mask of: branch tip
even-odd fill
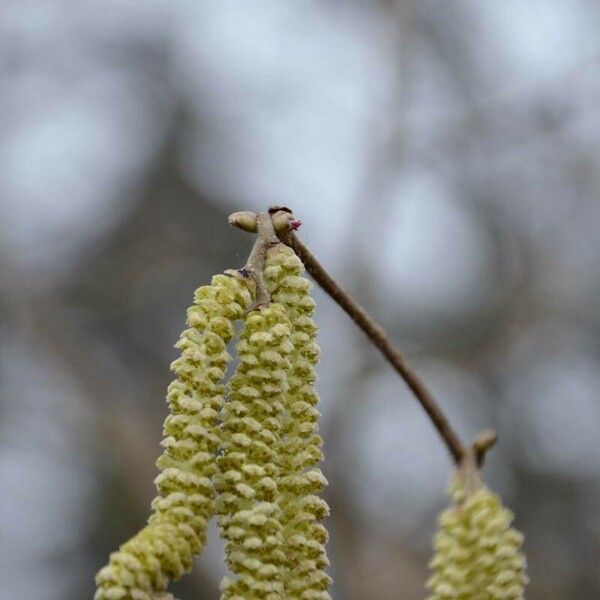
[[[273,205],[271,205],[268,210],[268,213],[272,216],[276,213],[281,211],[286,212],[290,214],[294,213],[291,209],[285,206]]]
[[[477,466],[479,467],[483,466],[486,454],[496,443],[499,436],[495,430],[489,429],[482,432],[477,436],[472,445],[476,460]]]

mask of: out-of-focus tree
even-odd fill
[[[341,281],[385,324],[467,438],[490,423],[500,431],[500,441],[488,464],[492,484],[515,510],[530,562],[530,600],[593,597],[600,589],[596,561],[600,548],[599,344],[600,174],[600,9],[593,0],[532,2],[326,2],[302,4],[279,0],[252,2],[77,2],[22,0],[0,6],[0,330],[0,461],[5,489],[1,518],[3,588],[8,597],[47,600],[92,597],[93,574],[113,548],[143,523],[150,500],[172,350],[194,287],[225,267],[243,263],[251,240],[226,225],[228,212],[285,202],[304,221],[303,236]],[[325,296],[318,299],[322,354],[321,381],[329,490],[333,596],[339,599],[422,597],[434,517],[441,506],[450,466],[435,434],[397,378]],[[222,551],[213,535],[205,555],[176,591],[182,599],[216,596]]]

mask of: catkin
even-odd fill
[[[513,514],[503,507],[499,497],[490,492],[483,484],[478,485],[476,490],[468,492],[464,483],[459,478],[452,489],[453,506],[443,511],[439,518],[439,530],[434,543],[435,554],[430,564],[433,574],[427,585],[431,593],[428,600],[523,600],[524,588],[527,582],[525,556],[519,551],[523,541],[523,535],[512,527]]]
[[[223,440],[221,454],[218,459],[219,470],[215,478],[215,485],[219,493],[217,511],[220,529],[225,542],[226,561],[235,578],[225,578],[222,584],[222,598],[231,600],[258,599],[279,600],[284,598],[282,567],[285,561],[280,508],[277,501],[279,470],[277,450],[279,446],[283,401],[290,367],[289,356],[293,349],[290,339],[290,324],[283,306],[274,302],[261,309],[248,314],[237,346],[239,365],[229,384],[229,397],[222,414]]]
[[[217,420],[223,402],[224,386],[220,383],[231,358],[225,347],[234,334],[234,321],[243,317],[252,299],[247,280],[216,274],[210,284],[195,291],[194,305],[188,309],[188,329],[183,332],[176,346],[182,354],[170,367],[177,377],[169,386],[167,395],[170,411],[164,425],[163,453],[156,463],[161,472],[155,481],[159,495],[152,502],[153,513],[145,527],[110,556],[109,564],[100,570],[96,577],[97,590],[94,600],[155,600],[171,580],[178,579],[191,568],[193,555],[199,553],[205,541],[207,522],[213,514],[214,504],[213,477],[215,470],[215,454],[221,440]]]
[[[319,349],[316,343],[317,328],[312,317],[316,305],[310,295],[311,284],[302,274],[304,265],[291,249],[281,243],[268,250],[264,273],[266,283],[273,301],[285,306],[291,325],[291,338],[294,348],[290,357],[292,367],[289,379],[289,388],[284,396],[283,424],[278,449],[280,472],[278,501],[282,512],[285,562],[284,579],[285,597],[291,599],[326,600],[330,598],[328,591],[331,579],[324,571],[329,564],[325,547],[328,537],[327,529],[319,522],[330,513],[326,502],[317,495],[328,484],[317,465],[323,458],[317,420],[320,415],[316,407],[319,401],[314,385],[316,377],[314,368],[318,361]]]

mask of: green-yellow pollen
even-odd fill
[[[319,401],[314,385],[316,380],[315,369],[319,356],[319,348],[316,342],[317,328],[313,320],[315,304],[310,295],[311,284],[303,275],[303,264],[290,247],[280,244],[268,250],[264,272],[266,284],[274,302],[281,303],[286,309],[290,320],[293,349],[290,356],[292,367],[289,379],[289,388],[284,397],[283,427],[278,449],[280,465],[279,499],[282,515],[285,560],[284,581],[285,597],[291,599],[316,600],[330,600],[328,589],[332,579],[324,572],[329,565],[325,545],[329,536],[321,521],[330,513],[326,503],[318,495],[328,483],[317,465],[322,461],[322,440],[318,433],[318,419],[320,414],[316,407]]]
[[[289,356],[293,348],[290,341],[291,328],[284,306],[272,302],[266,307],[248,314],[238,345],[239,365],[229,384],[229,396],[222,413],[223,440],[221,454],[217,460],[219,470],[215,477],[215,486],[219,493],[217,508],[219,524],[225,542],[226,562],[235,578],[225,578],[222,584],[222,598],[237,600],[259,599],[278,600],[284,598],[282,570],[285,560],[278,487],[280,472],[277,452],[282,421],[283,402],[290,368]]]
[[[176,347],[181,350],[181,356],[170,365],[177,378],[169,385],[167,396],[170,412],[164,425],[163,453],[156,463],[161,471],[155,481],[159,495],[152,502],[152,513],[146,526],[110,556],[109,564],[100,570],[96,577],[97,589],[94,600],[152,600],[167,599],[171,596],[163,593],[169,581],[177,579],[191,569],[193,556],[201,551],[205,540],[207,522],[214,512],[214,492],[212,478],[215,472],[215,455],[221,439],[218,417],[223,402],[224,386],[220,383],[230,360],[226,345],[234,335],[234,322],[243,317],[252,299],[247,280],[216,274],[210,284],[195,291],[194,305],[188,309],[187,329],[182,333]]]
[[[434,542],[435,555],[430,564],[433,574],[426,585],[431,593],[428,600],[523,600],[524,589],[527,582],[525,557],[520,550],[523,540],[523,535],[512,527],[513,513],[502,506],[501,500],[482,484],[468,494],[462,480],[458,478],[452,488],[453,506],[442,512],[439,518],[439,529]]]

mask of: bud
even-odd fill
[[[295,221],[292,213],[285,209],[283,210],[278,210],[272,213],[272,218],[273,226],[276,232],[281,232],[288,231],[292,229],[292,222],[300,223]]]
[[[230,225],[237,227],[245,231],[256,233],[258,229],[258,218],[255,212],[244,211],[232,213],[228,218],[228,221]]]

